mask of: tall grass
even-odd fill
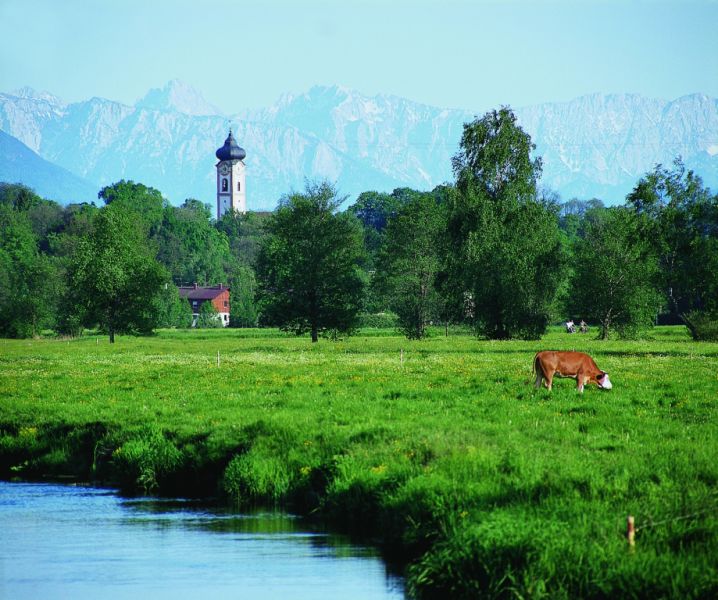
[[[226,496],[241,505],[272,504],[315,515],[336,527],[365,536],[407,562],[411,593],[424,598],[520,597],[525,598],[718,597],[718,344],[693,342],[684,328],[657,328],[651,340],[598,342],[589,336],[552,331],[540,342],[489,342],[436,330],[429,339],[411,343],[387,330],[368,331],[340,342],[321,341],[317,344],[272,330],[162,332],[153,338],[119,338],[112,347],[104,339],[0,341],[0,471],[5,477],[79,476],[118,484],[129,490]],[[552,393],[533,389],[532,358],[541,349],[574,349],[589,352],[615,383],[610,393],[592,387],[579,396],[573,380],[558,380]],[[624,536],[626,515],[635,515],[638,531],[635,551],[629,552]]]

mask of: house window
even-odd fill
[[[224,315],[224,319],[226,323],[227,322],[229,318],[228,315]]]
[[[225,178],[223,178],[222,181],[222,190],[223,192],[227,192],[228,190],[228,180]]]
[[[226,299],[224,302],[224,307],[228,307],[228,302]]]
[[[198,301],[194,300],[193,299],[192,304],[193,308],[196,308],[198,304]]]

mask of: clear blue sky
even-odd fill
[[[70,102],[99,96],[132,104],[149,90],[177,77],[203,92],[208,100],[229,112],[272,104],[282,92],[301,92],[316,84],[341,84],[369,95],[394,94],[432,105],[481,111],[504,104],[516,107],[547,101],[563,101],[588,93],[634,93],[668,99],[699,91],[718,98],[718,0],[472,0],[335,0],[0,0],[0,91],[7,92],[25,85],[51,92]]]

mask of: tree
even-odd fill
[[[571,288],[571,306],[573,313],[600,324],[599,337],[606,340],[615,329],[623,336],[631,336],[641,329],[652,326],[661,305],[661,299],[654,286],[657,264],[652,248],[639,235],[640,222],[635,213],[625,208],[593,209],[585,215],[583,236],[576,242],[575,255],[575,270]]]
[[[55,307],[58,295],[59,283],[57,268],[50,258],[38,250],[38,243],[27,214],[30,206],[23,204],[10,204],[0,203],[0,334],[12,337],[28,337],[38,335],[42,328],[53,324]],[[11,206],[16,206],[20,210],[15,210]]]
[[[457,186],[461,189],[473,188],[482,196],[502,204],[509,204],[523,201],[536,200],[537,194],[536,186],[542,170],[541,158],[531,159],[530,154],[535,148],[529,135],[516,124],[516,117],[508,107],[503,107],[498,111],[494,110],[487,113],[483,117],[465,125],[460,144],[461,150],[453,157],[452,162],[457,181]]]
[[[426,324],[439,312],[439,300],[435,282],[441,263],[439,249],[439,236],[446,226],[442,209],[431,194],[418,194],[397,211],[388,221],[384,242],[377,261],[377,272],[372,284],[379,296],[385,298],[390,310],[396,313],[400,327],[409,339],[422,339],[426,334]]]
[[[546,329],[556,291],[560,286],[564,256],[560,242],[556,210],[538,201],[536,184],[541,172],[541,160],[529,156],[534,147],[529,137],[516,123],[516,118],[507,107],[464,125],[460,152],[452,159],[457,181],[449,203],[447,263],[444,286],[455,296],[454,306],[470,301],[472,318],[478,334],[497,339],[518,338],[537,339]]]
[[[133,212],[139,217],[146,227],[149,237],[156,236],[161,224],[163,215],[163,209],[167,204],[159,190],[131,181],[121,180],[113,184],[102,188],[98,194],[98,198],[104,200],[106,205],[114,205],[116,209]]]
[[[312,342],[317,342],[319,332],[332,329],[349,333],[354,328],[361,303],[365,281],[360,266],[364,253],[361,227],[353,215],[337,212],[342,201],[332,184],[324,183],[307,183],[305,193],[292,193],[281,200],[280,205],[267,223],[267,235],[262,244],[258,258],[257,273],[262,314],[268,322],[299,334],[310,331]]]
[[[98,212],[95,218],[93,234],[79,242],[69,267],[70,292],[72,300],[79,310],[85,325],[98,324],[109,333],[110,342],[114,343],[116,333],[147,334],[157,325],[158,315],[156,298],[167,280],[167,272],[155,259],[145,235],[145,227],[135,213],[125,211],[118,207],[108,206]]]
[[[672,322],[686,321],[685,316],[690,311],[716,311],[718,307],[718,195],[712,195],[709,189],[704,187],[701,179],[683,165],[679,157],[674,162],[674,169],[666,169],[660,165],[641,179],[627,198],[627,204],[639,218],[639,233],[644,243],[652,247],[659,260],[658,285],[665,297]]]
[[[231,259],[227,237],[211,224],[211,213],[208,207],[197,200],[188,199],[179,207],[166,206],[164,210],[162,224],[157,237],[159,244],[158,259],[169,271],[173,280],[177,284],[199,283],[205,285],[226,281],[224,264]]]
[[[186,299],[180,297],[178,288],[171,283],[165,283],[155,300],[157,307],[157,312],[158,316],[156,326],[160,328],[191,328],[193,320],[193,315],[191,307],[189,303]]]
[[[231,291],[231,302],[230,327],[257,327],[259,317],[255,300],[257,284],[254,271],[249,267],[240,264],[236,269],[231,272],[228,280]]]
[[[249,212],[244,214],[234,211],[226,211],[216,225],[217,230],[225,234],[228,240],[230,252],[236,261],[243,265],[254,267],[256,259],[264,232],[264,224],[268,215],[264,213],[257,213]]]
[[[42,203],[42,198],[35,193],[34,190],[22,184],[13,184],[5,182],[0,182],[0,204],[5,205],[18,212],[25,212]]]
[[[206,301],[201,304],[195,326],[198,328],[220,328],[223,326],[218,312],[211,301]]]
[[[363,225],[364,241],[366,252],[366,269],[372,271],[375,267],[376,259],[383,242],[386,227],[390,218],[395,215],[400,203],[399,194],[389,194],[372,191],[360,193],[355,203],[348,208],[349,212],[356,216]]]

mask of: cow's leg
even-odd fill
[[[553,373],[545,373],[544,375],[546,379],[546,386],[549,391],[551,391],[552,387]]]
[[[582,394],[584,390],[584,386],[587,379],[583,374],[584,373],[579,372],[576,377],[577,381],[577,391]]]

